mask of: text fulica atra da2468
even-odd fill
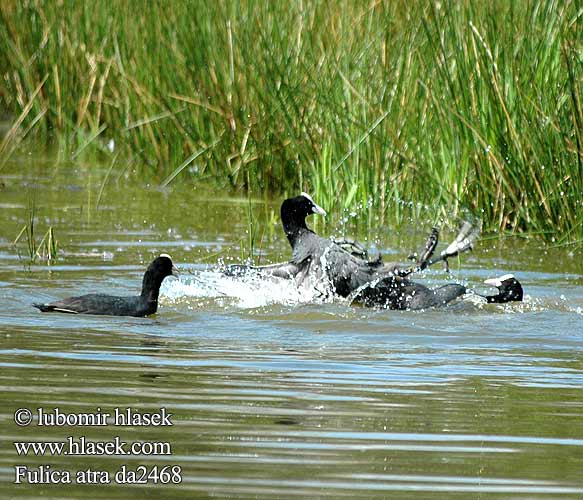
[[[43,312],[60,312],[64,313],[142,317],[156,313],[158,305],[159,290],[163,281],[167,276],[175,275],[176,270],[169,255],[162,254],[149,265],[144,275],[141,294],[137,296],[115,296],[103,294],[89,294],[76,297],[71,297],[55,302],[47,304],[32,304]]]

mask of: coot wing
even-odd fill
[[[416,310],[442,306],[461,296],[466,292],[466,288],[459,284],[448,284],[434,289],[430,289],[424,285],[398,276],[389,276],[366,283],[349,296],[349,301],[359,303],[368,307],[382,307],[390,309],[409,310]]]
[[[239,264],[229,265],[226,270],[225,274],[232,276],[239,276],[244,274],[249,271],[256,271],[262,274],[282,278],[292,278],[298,273],[299,269],[295,263],[291,262],[285,262],[283,263],[278,263],[269,265],[259,266],[241,265]]]

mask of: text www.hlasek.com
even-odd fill
[[[27,455],[32,452],[35,456],[56,455],[78,455],[82,456],[93,455],[172,455],[170,443],[166,442],[137,442],[127,443],[123,441],[117,436],[111,441],[91,441],[83,437],[76,439],[69,435],[65,442],[13,442],[19,456]]]

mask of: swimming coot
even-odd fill
[[[414,310],[431,308],[445,305],[457,298],[463,296],[467,291],[465,286],[458,284],[448,284],[432,289],[399,276],[390,276],[370,282],[354,292],[348,298],[350,303],[358,303],[368,307],[380,307],[401,310]],[[488,303],[503,303],[523,300],[523,291],[520,283],[513,275],[509,274],[498,278],[486,280],[486,284],[496,286],[499,290],[498,294],[485,296],[474,293],[473,294],[483,298]]]
[[[346,297],[367,283],[384,277],[397,275],[406,276],[438,261],[445,261],[450,257],[471,248],[478,233],[470,226],[463,228],[454,242],[436,258],[430,259],[438,242],[437,229],[433,230],[421,255],[414,266],[406,266],[400,263],[383,263],[380,257],[373,261],[366,260],[366,253],[353,244],[339,244],[330,239],[321,237],[307,227],[305,218],[313,214],[326,215],[325,210],[318,206],[306,192],[300,195],[286,200],[281,205],[281,219],[284,231],[292,248],[292,258],[289,262],[264,266],[229,266],[227,274],[242,274],[250,270],[278,277],[293,278],[300,287],[324,289],[331,293]]]
[[[326,215],[325,210],[318,206],[306,192],[300,195],[283,201],[281,208],[281,219],[284,231],[292,248],[292,259],[288,262],[264,266],[245,266],[239,265],[229,266],[227,273],[231,275],[242,274],[250,270],[277,277],[294,278],[298,286],[320,289],[324,288],[329,292],[345,297],[364,284],[377,278],[394,272],[401,264],[394,263],[384,264],[380,258],[374,261],[368,261],[347,250],[330,239],[321,237],[307,227],[305,220],[307,216],[314,214]]]
[[[45,304],[32,304],[43,312],[59,312],[64,313],[143,317],[156,313],[158,304],[159,291],[163,280],[168,276],[175,274],[176,270],[169,255],[163,253],[150,264],[143,277],[142,291],[139,296],[126,296],[122,297],[102,294],[91,294],[75,297],[66,298],[61,301]]]

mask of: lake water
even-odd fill
[[[452,263],[453,277],[437,269],[419,279],[432,283],[458,279],[483,291],[482,280],[513,271],[525,287],[524,303],[484,306],[465,301],[443,309],[420,312],[379,311],[347,306],[344,302],[316,303],[284,283],[226,278],[216,271],[218,261],[239,262],[247,256],[249,207],[256,220],[255,259],[265,263],[286,260],[290,250],[278,222],[279,198],[270,202],[177,186],[165,190],[121,178],[91,166],[12,162],[0,174],[0,339],[0,416],[2,424],[0,463],[0,497],[173,498],[364,498],[583,498],[583,266],[580,248],[545,248],[537,241],[483,239],[475,251]],[[136,293],[146,265],[161,252],[170,253],[181,270],[181,279],[165,281],[158,315],[149,319],[41,314],[31,304],[88,292]],[[172,426],[39,427],[15,425],[14,412],[22,408],[69,413],[112,412],[129,408],[141,413],[171,412]],[[171,455],[17,455],[14,441],[64,441],[70,436],[95,441],[168,442]],[[397,230],[382,226],[368,233],[370,243],[389,258],[402,258],[422,244],[432,222],[422,219]],[[52,225],[62,251],[56,261],[29,263],[24,244],[10,245],[28,220],[28,206],[35,199],[38,237]],[[13,484],[17,464],[36,471],[42,464],[54,471],[108,471],[110,485]],[[113,479],[124,464],[128,469],[179,466],[182,483],[131,485]],[[318,232],[367,236],[356,215],[344,225],[333,215],[327,227],[313,217]]]

